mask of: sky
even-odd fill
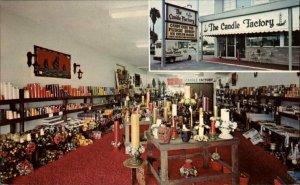
[[[214,13],[214,0],[199,0],[199,16],[202,16],[212,14]],[[168,3],[176,5],[189,8],[197,11],[197,0],[165,0],[166,3]],[[149,3],[149,7],[150,9],[154,7],[160,11],[161,14],[162,10],[162,0],[150,0]],[[159,34],[158,35],[158,38],[161,39],[162,21],[161,17],[160,19],[157,20],[154,26],[155,33]],[[149,25],[151,28],[152,29],[153,24],[149,16]],[[205,40],[209,40],[212,38],[205,38]],[[192,8],[189,6],[186,5],[192,5]],[[200,34],[200,29],[199,32]]]

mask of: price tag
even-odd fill
[[[59,115],[63,115],[63,112],[61,111],[60,110]]]
[[[51,113],[50,112],[49,117],[53,117],[53,113]]]

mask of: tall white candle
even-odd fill
[[[185,86],[184,89],[184,98],[186,99],[190,99],[190,86]]]
[[[145,104],[144,97],[143,95],[142,97],[142,105],[144,105]]]
[[[193,126],[193,120],[192,109],[190,105],[189,110],[191,115],[190,120],[190,125],[192,129]]]
[[[139,114],[132,114],[131,117],[131,143],[132,147],[138,147],[140,143],[140,136],[139,119]]]
[[[221,120],[224,121],[230,121],[230,113],[229,109],[221,109]]]
[[[216,106],[214,106],[214,117],[218,117],[218,107]]]
[[[172,114],[173,118],[175,116],[177,116],[177,104],[172,104]]]
[[[153,114],[152,112],[153,118],[153,122],[151,123],[156,124],[157,116],[157,108],[155,108],[157,107],[153,108]]]
[[[164,107],[163,110],[164,121],[168,122],[168,111],[167,107]]]

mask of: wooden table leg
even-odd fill
[[[152,165],[153,155],[153,146],[150,139],[147,139],[147,144],[146,151],[148,164],[148,168],[147,173],[150,174],[151,174],[150,164],[151,165]]]
[[[209,167],[209,157],[210,159],[209,155],[208,148],[209,147],[205,146],[203,148],[203,160],[204,164],[203,165],[205,169],[208,169]]]
[[[168,152],[166,151],[161,151],[160,154],[161,172],[160,176],[162,181],[167,181],[166,183],[164,182],[161,184],[169,184],[167,183],[168,181]]]
[[[234,185],[238,185],[239,183],[239,177],[238,162],[238,144],[233,144],[231,148],[232,162],[232,173],[233,171],[232,184]]]
[[[136,168],[132,168],[131,171],[131,185],[134,185],[136,180]]]

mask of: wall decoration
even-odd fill
[[[71,77],[71,55],[66,54],[56,51],[37,46],[35,44],[34,49],[35,54],[32,56],[35,56],[35,64],[37,65],[35,71],[35,76],[51,77],[60,78],[66,78],[70,79]]]
[[[116,69],[115,73],[116,79],[116,85],[117,89],[121,90],[121,92],[122,92],[128,88],[129,88],[130,82],[129,74],[127,70],[126,70],[124,66],[117,64],[116,65]]]

